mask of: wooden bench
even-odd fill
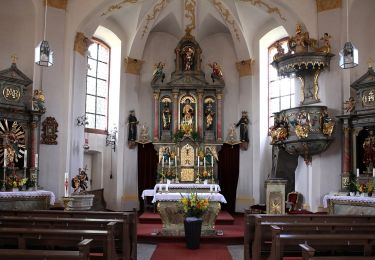
[[[272,234],[270,226],[273,224],[288,223],[302,223],[300,229],[312,228],[316,228],[316,224],[323,223],[328,223],[335,224],[344,223],[344,225],[354,223],[375,223],[375,216],[364,216],[342,215],[338,216],[332,215],[320,215],[316,214],[302,215],[275,215],[253,214],[246,213],[245,216],[244,248],[244,259],[260,259],[261,254],[261,250],[264,246],[264,241],[271,241]],[[316,223],[313,225],[304,227],[303,223]],[[271,250],[267,247],[266,246],[267,251]]]
[[[74,246],[77,242],[83,239],[93,239],[91,245],[94,247],[99,247],[105,258],[110,260],[114,259],[118,259],[118,257],[115,250],[114,237],[113,233],[115,222],[111,222],[107,224],[107,230],[84,230],[62,229],[40,228],[9,227],[1,227],[0,232],[1,244],[7,247],[10,245],[15,246],[19,249],[26,249],[39,247],[44,246],[42,247],[55,248],[56,246],[63,247],[69,247]]]
[[[66,250],[43,250],[21,249],[0,249],[0,256],[2,259],[13,260],[11,259],[18,260],[26,260],[41,259],[46,260],[50,259],[59,260],[85,260],[89,259],[90,244],[92,241],[92,239],[85,239],[79,242],[77,246],[78,250],[74,250],[70,251]]]
[[[371,260],[369,259],[374,260],[374,256],[342,256],[344,255],[338,256],[315,256],[315,249],[307,244],[299,244],[299,245],[302,250],[302,260]]]
[[[320,247],[322,246],[325,251],[329,247],[332,251],[338,246],[340,249],[344,247],[355,246],[360,246],[363,251],[363,256],[372,256],[372,248],[375,244],[375,233],[340,233],[336,234],[326,233],[317,234],[295,233],[282,233],[281,227],[275,226],[271,226],[272,230],[272,246],[270,256],[270,260],[278,260],[282,259],[285,246],[292,245],[298,245],[302,243],[305,243]]]
[[[115,239],[119,242],[121,246],[116,248],[121,252],[121,258],[125,260],[130,260],[137,259],[137,214],[135,210],[128,212],[124,212],[80,211],[66,211],[44,210],[38,210],[34,211],[1,211],[1,216],[16,216],[33,218],[31,217],[39,217],[46,218],[46,223],[48,218],[59,219],[66,222],[70,218],[70,223],[66,223],[72,227],[78,225],[73,223],[81,223],[81,229],[86,228],[91,228],[95,229],[103,225],[103,223],[113,221],[118,223],[115,229]],[[54,223],[57,225],[57,221]]]

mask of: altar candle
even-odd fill
[[[206,158],[204,158],[204,167],[206,167]]]
[[[38,168],[38,154],[35,154],[35,163],[34,167],[37,168]]]
[[[164,158],[162,158],[162,167],[164,167]]]
[[[198,167],[199,169],[199,166],[200,160],[198,155],[198,162],[197,160]]]
[[[373,177],[375,177],[375,168],[373,168]]]
[[[359,168],[357,168],[356,173],[357,173],[357,177],[359,177]]]
[[[27,150],[25,150],[24,153],[24,168],[27,168]]]
[[[177,157],[175,155],[175,166],[177,169]]]
[[[216,184],[215,186],[215,192],[219,191],[218,190],[218,186]]]
[[[179,147],[177,147],[177,156],[179,156]]]
[[[171,163],[170,156],[168,162],[169,160],[169,169],[171,165]]]
[[[65,172],[64,188],[65,192],[65,197],[68,197],[69,196],[68,192],[69,180],[69,173],[67,172]]]
[[[211,165],[213,169],[213,156],[211,154]]]
[[[6,167],[7,159],[7,150],[5,147],[4,152],[4,165],[3,163],[4,169]]]

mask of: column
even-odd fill
[[[153,97],[154,95],[154,124],[153,135],[153,139],[154,141],[158,141],[159,139],[159,94],[158,92],[154,92]]]
[[[178,130],[178,92],[174,91],[172,92],[173,98],[173,120],[172,118],[173,124],[173,134],[175,134]]]
[[[222,100],[223,94],[219,92],[217,94],[216,92],[217,106],[217,139],[218,141],[222,141],[223,140],[222,131]]]
[[[203,116],[204,118],[203,111],[203,92],[204,91],[200,90],[198,92],[198,103],[197,101],[198,107],[198,133],[201,138],[203,138],[204,134],[203,133]]]
[[[344,142],[343,161],[343,176],[348,176],[351,168],[350,162],[351,163],[350,144],[350,128],[346,126],[343,128],[344,134]]]
[[[35,155],[38,151],[37,142],[37,132],[36,130],[38,126],[38,123],[35,121],[34,120],[31,124],[31,130],[30,151],[30,174],[29,178],[35,178],[36,184],[37,186],[38,182],[38,177],[35,166]]]

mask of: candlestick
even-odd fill
[[[25,150],[24,153],[24,168],[27,168],[27,150]]]
[[[4,152],[4,164],[3,162],[4,169],[7,165],[7,150],[5,147]]]
[[[37,168],[38,168],[38,154],[35,154],[35,163],[34,167]]]
[[[357,177],[359,177],[359,168],[357,168]]]

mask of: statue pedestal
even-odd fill
[[[273,178],[265,181],[266,193],[266,213],[269,214],[285,214],[285,189],[287,181],[287,180],[275,178]]]

